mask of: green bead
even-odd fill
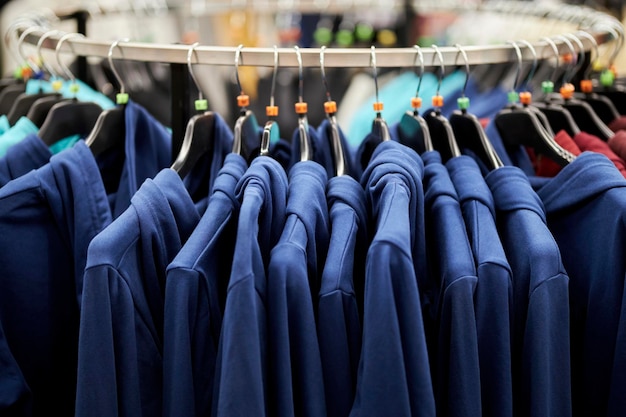
[[[508,102],[512,104],[515,103],[517,103],[519,100],[519,95],[517,92],[513,91],[512,91],[508,93]]]
[[[331,29],[325,27],[321,27],[317,29],[316,29],[313,35],[314,38],[317,44],[322,45],[327,45],[331,43],[333,34]]]
[[[459,109],[462,110],[467,110],[469,107],[470,103],[470,99],[467,97],[461,97],[457,99],[457,104]]]
[[[543,81],[541,85],[543,93],[548,94],[552,93],[554,90],[554,83],[550,81]]]
[[[71,83],[73,84],[70,84],[69,89],[70,92],[75,94],[76,93],[79,91],[79,85],[75,83]]]
[[[369,41],[373,38],[374,34],[374,30],[371,25],[361,23],[356,25],[355,32],[356,37],[358,41],[364,42]]]
[[[354,41],[354,37],[353,32],[349,30],[344,29],[338,31],[336,37],[337,44],[343,47],[347,47],[352,45]]]
[[[204,111],[208,110],[208,101],[204,99],[200,100],[199,98],[199,100],[195,100],[195,110],[198,111]]]
[[[129,95],[126,93],[119,93],[117,94],[116,95],[116,103],[121,105],[122,104],[127,104],[129,100]]]
[[[607,69],[608,70],[603,70],[600,76],[600,82],[603,86],[608,87],[612,86],[614,82],[615,77],[613,72]]]
[[[17,68],[16,68],[13,73],[13,77],[17,79],[21,79],[22,77],[22,68],[21,66]]]

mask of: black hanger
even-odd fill
[[[445,69],[441,52],[436,45],[431,45],[435,50],[433,57],[433,63],[436,56],[440,61],[440,71],[437,90],[432,102],[434,109],[428,112],[424,117],[427,123],[434,148],[439,152],[444,163],[450,159],[461,155],[453,129],[449,121],[441,112],[441,108],[443,105],[443,98],[439,93]]]
[[[531,147],[535,152],[549,157],[562,166],[566,165],[574,159],[574,155],[562,148],[545,129],[539,120],[535,112],[531,110],[525,105],[520,106],[517,104],[518,96],[516,91],[522,64],[522,55],[519,46],[514,42],[508,42],[512,44],[517,55],[518,63],[513,89],[509,94],[509,104],[496,115],[494,122],[505,146],[509,149],[515,150],[522,146]]]
[[[73,97],[73,99],[55,104],[50,110],[39,131],[40,138],[49,146],[68,136],[75,135],[85,137],[91,132],[102,109],[99,105],[93,102],[82,102]],[[57,60],[69,79],[71,79],[70,90],[76,90],[78,86],[73,75],[66,66],[61,63],[58,56],[62,43],[71,37],[80,37],[84,36],[76,33],[68,33],[61,37],[57,43],[56,48]]]
[[[484,130],[477,117],[467,111],[469,104],[469,99],[465,95],[465,91],[469,77],[469,64],[465,50],[458,44],[455,46],[463,57],[465,61],[465,67],[466,77],[461,96],[458,101],[459,109],[454,111],[449,119],[452,129],[460,147],[469,149],[473,152],[485,163],[489,170],[493,170],[502,167],[503,163],[495,151]]]
[[[241,155],[247,162],[251,162],[253,158],[258,155],[260,146],[259,133],[259,126],[256,118],[253,112],[247,109],[250,103],[249,96],[244,94],[239,78],[238,69],[241,52],[243,45],[239,45],[236,51],[235,66],[236,79],[240,94],[237,98],[238,105],[240,108],[240,114],[235,123],[233,131],[234,135],[232,152]]]
[[[313,150],[310,137],[308,132],[309,128],[307,113],[308,106],[306,102],[303,101],[303,75],[301,54],[298,46],[294,46],[299,66],[299,88],[298,101],[295,105],[295,110],[298,116],[298,131],[300,154],[300,161],[308,161],[313,160]],[[272,102],[273,100],[273,93],[272,95]],[[269,123],[275,124],[270,121]],[[277,54],[275,56],[277,60]]]
[[[20,84],[16,84],[10,85],[3,89],[0,93],[0,114],[6,115],[10,112],[13,105],[16,99],[21,95],[25,93],[26,86],[25,82]]]
[[[196,42],[190,48],[187,57],[187,63],[189,72],[199,92],[199,97],[195,102],[195,109],[201,113],[193,116],[188,122],[180,150],[170,169],[175,170],[182,179],[191,171],[198,161],[213,153],[214,143],[214,134],[215,116],[213,112],[207,111],[208,107],[208,102],[204,98],[199,84],[192,69],[191,58],[196,46],[200,43]]]
[[[348,166],[346,154],[342,144],[339,129],[335,115],[337,111],[337,103],[331,99],[330,91],[328,87],[324,64],[324,53],[326,46],[322,46],[320,52],[320,64],[322,80],[326,91],[327,100],[324,104],[324,108],[327,120],[328,120],[327,135],[330,140],[330,147],[333,157],[334,167],[336,176],[348,175]]]
[[[51,109],[55,104],[63,102],[70,101],[71,99],[64,98],[60,95],[53,95],[53,96],[41,98],[37,99],[31,106],[27,112],[26,117],[38,127],[40,128],[45,120],[48,114]]]
[[[400,143],[413,149],[419,154],[424,152],[433,150],[432,140],[427,122],[419,113],[419,109],[422,104],[422,100],[419,96],[420,87],[424,71],[424,64],[423,55],[419,46],[415,45],[420,62],[420,71],[418,84],[415,96],[411,101],[412,111],[408,111],[403,114],[400,121],[398,130]]]
[[[27,115],[32,106],[38,99],[45,98],[55,98],[58,102],[62,98],[60,94],[56,93],[46,93],[40,92],[31,94],[23,93],[18,96],[15,101],[11,109],[7,114],[7,117],[10,125],[14,125],[20,118]]]
[[[600,96],[608,98],[613,104],[620,115],[626,115],[626,86],[615,83],[614,62],[620,51],[624,39],[621,27],[615,26],[616,27],[606,26],[607,30],[612,33],[613,38],[617,40],[616,45],[609,59],[609,65],[600,72],[599,79],[599,85],[594,88],[594,92]],[[616,32],[619,28],[620,33]]]
[[[124,143],[126,130],[125,119],[125,112],[129,97],[126,92],[124,83],[113,62],[112,56],[114,48],[122,41],[128,41],[128,39],[120,39],[113,42],[109,48],[108,57],[109,64],[120,88],[120,93],[116,94],[116,107],[103,111],[98,117],[93,128],[85,139],[86,144],[95,156],[97,156],[108,150],[119,146]]]

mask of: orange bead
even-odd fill
[[[575,90],[573,85],[569,83],[565,83],[560,89],[560,92],[561,96],[565,99],[571,99]]]
[[[522,92],[519,94],[520,102],[525,105],[529,105],[532,101],[532,94],[529,92]]]
[[[296,102],[294,108],[295,106],[295,112],[298,114],[306,114],[308,110],[308,106],[306,102]]]
[[[443,107],[444,103],[444,99],[443,96],[439,95],[436,95],[432,97],[432,105],[435,107]]]
[[[373,108],[375,112],[381,112],[384,108],[384,106],[382,102],[377,102],[373,103]]]
[[[250,102],[249,96],[244,94],[237,96],[237,103],[239,107],[245,107],[249,106]]]
[[[333,114],[337,112],[337,105],[335,101],[328,101],[324,103],[324,109],[327,114]]]
[[[413,97],[411,100],[411,106],[413,109],[417,109],[421,108],[422,104],[422,99],[419,97]]]
[[[266,115],[269,117],[274,117],[278,116],[279,112],[279,110],[278,106],[266,106]]]
[[[562,55],[562,59],[564,63],[568,64],[572,62],[573,58],[573,55],[571,53],[567,53],[567,54]]]
[[[591,93],[593,90],[593,84],[591,80],[585,79],[587,80],[581,80],[580,84],[581,90],[582,92],[587,93]]]

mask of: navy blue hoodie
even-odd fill
[[[284,227],[287,191],[287,176],[279,163],[269,157],[261,156],[255,158],[237,186],[237,199],[241,201],[235,247],[218,350],[212,415],[217,417],[238,415],[245,416],[266,416],[269,409],[267,393],[267,316],[266,301],[267,293],[266,272],[271,249],[277,242]]]
[[[372,216],[376,221],[376,233],[368,251],[366,263],[365,292],[363,327],[363,341],[358,373],[356,397],[350,416],[435,416],[435,406],[422,315],[419,291],[415,274],[415,262],[420,262],[415,233],[418,228],[415,223],[423,221],[424,196],[422,186],[423,162],[415,152],[398,143],[389,141],[377,146],[361,181],[365,189]]]

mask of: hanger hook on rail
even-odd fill
[[[375,87],[375,99],[376,103],[379,103],[379,99],[378,78],[377,67],[375,46],[372,45],[370,49],[370,65],[372,69]],[[378,111],[376,116],[380,117],[380,111]]]
[[[42,75],[42,71],[38,64],[31,59],[28,58],[23,49],[23,45],[26,38],[29,34],[36,32],[44,32],[45,30],[39,26],[33,26],[25,29],[20,36],[17,41],[17,50],[22,60],[30,67],[33,72],[33,77],[36,78],[40,77]]]
[[[64,42],[71,38],[84,38],[84,35],[77,33],[65,33],[58,41],[55,50],[55,57],[59,66],[60,66],[66,76],[71,82],[71,86],[77,86],[76,85],[76,79],[74,75],[67,66],[61,60],[59,55]],[[74,54],[74,50],[70,47],[70,48]],[[76,87],[69,87],[74,88]]]
[[[461,97],[466,97],[466,90],[470,75],[470,69],[469,62],[466,51],[461,45],[457,43],[454,46],[458,51],[455,58],[455,66],[457,62],[460,54],[463,57],[465,69],[465,80],[462,88]]]
[[[553,85],[556,80],[557,72],[560,65],[560,58],[558,48],[555,43],[551,38],[547,37],[542,37],[541,40],[546,42],[546,46],[550,46],[553,52],[555,59],[555,65],[550,78],[549,81],[553,83]],[[543,49],[541,54],[543,58],[543,52],[545,49],[545,45]]]
[[[241,56],[242,54],[243,44],[239,44],[237,48],[235,54],[235,74],[237,86],[241,96],[243,96],[244,92],[240,81],[239,72],[239,70],[240,60],[242,64],[243,64]]]
[[[278,49],[276,45],[273,46],[274,52],[274,64],[273,68],[271,84],[270,99],[270,105],[271,107],[275,107],[275,90],[277,75],[279,64],[279,58]]]
[[[123,57],[123,52],[120,46],[119,47],[120,42],[127,42],[130,40],[128,38],[116,39],[111,45],[110,45],[107,56],[110,67],[116,79],[120,86],[120,92],[117,96],[117,104],[125,104],[128,100],[128,96],[126,92],[125,85],[120,75],[113,62],[113,50],[117,47],[120,51],[120,53]]]
[[[320,62],[321,76],[323,84],[325,88],[325,95],[326,93],[327,102],[331,102],[332,100],[331,95],[328,84],[325,69],[324,58],[324,54],[326,49],[326,45],[323,45],[320,50]]]
[[[562,84],[569,83],[573,75],[573,71],[577,65],[577,54],[575,49],[573,45],[568,38],[562,35],[557,35],[556,38],[562,41],[567,46],[570,51],[572,58],[571,62],[568,64],[563,76]]]
[[[514,49],[517,59],[517,65],[516,70],[513,87],[512,88],[511,93],[516,93],[519,86],[519,80],[523,63],[522,53],[517,43],[513,41],[507,41],[507,44],[511,44]]]
[[[193,70],[192,60],[192,56],[196,53],[196,47],[201,44],[198,42],[194,42],[196,43],[191,44],[187,55],[187,63],[188,71],[196,88],[198,91],[198,99],[194,101],[195,111],[204,111],[208,110],[208,102],[204,98],[201,86]]]
[[[50,75],[54,79],[59,78],[59,76],[55,69],[48,63],[46,59],[44,59],[42,54],[41,49],[45,40],[54,34],[58,34],[63,33],[56,29],[52,29],[42,34],[37,43],[36,48],[36,53],[38,58],[45,69]]]
[[[303,103],[303,65],[301,53],[300,48],[296,45],[294,48],[296,55],[298,63],[298,99],[299,103]]]
[[[440,69],[439,73],[436,94],[434,95],[439,96],[443,78],[445,71],[445,66],[442,53],[441,52],[437,45],[432,45],[430,46],[434,49],[435,53],[431,62],[431,65],[434,65],[436,57],[439,61],[440,65]]]
[[[590,79],[593,69],[596,63],[599,59],[599,47],[597,42],[594,36],[593,36],[585,30],[580,30],[576,32],[579,37],[583,37],[589,40],[592,45],[594,55],[595,53],[595,58],[590,50],[590,60],[589,64],[586,69],[584,75],[584,79]]]
[[[416,45],[414,45],[414,49],[416,50],[416,55],[414,61],[414,67],[417,67],[416,60],[419,59],[419,68],[420,68],[418,76],[418,84],[416,89],[415,98],[418,100],[421,87],[421,85],[424,73],[424,58],[420,46]]]
[[[577,45],[579,50],[580,58],[578,58],[578,53],[576,63],[572,70],[572,76],[578,73],[584,64],[585,60],[586,53],[585,52],[584,45],[578,36],[572,33],[568,33],[563,36],[572,40]]]
[[[523,39],[518,41],[518,43],[524,44],[528,49],[531,53],[533,57],[533,63],[531,68],[523,84],[524,90],[528,91],[531,82],[536,72],[538,65],[538,58],[536,50],[532,44],[526,40]]]

